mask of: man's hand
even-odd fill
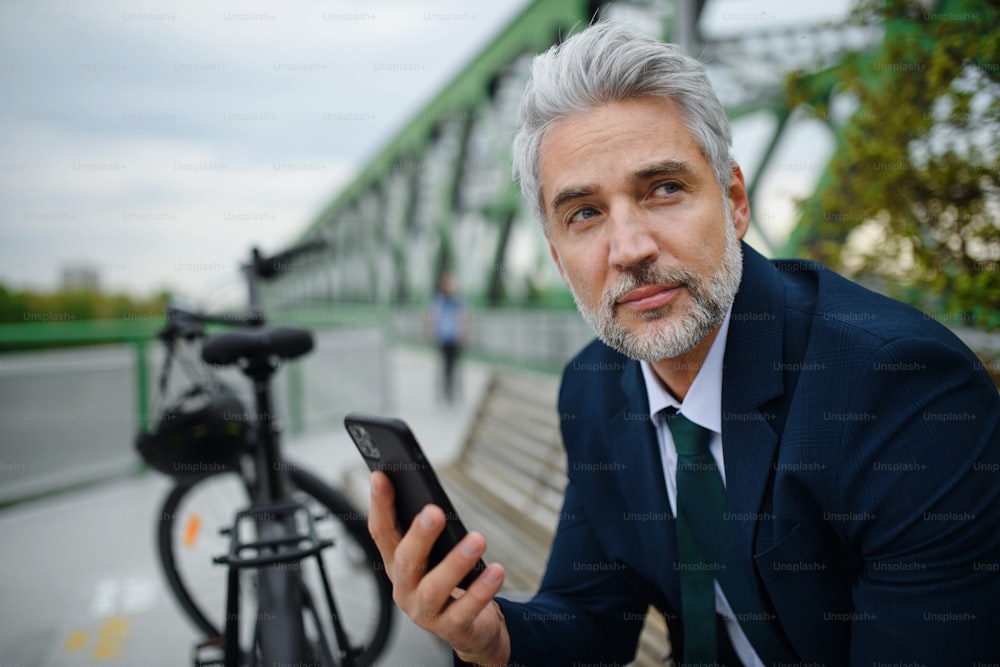
[[[428,505],[417,516],[406,534],[402,535],[396,521],[393,486],[383,473],[377,472],[371,476],[371,507],[369,517],[369,530],[380,552],[393,587],[393,597],[397,605],[419,626],[435,634],[451,645],[462,660],[481,665],[507,665],[510,653],[509,637],[501,610],[493,598],[504,580],[504,569],[498,564],[490,564],[466,591],[457,588],[458,584],[474,566],[485,551],[485,539],[479,533],[470,533],[435,567],[427,572],[427,560],[431,547],[446,526],[444,512],[436,505]]]

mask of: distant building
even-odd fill
[[[95,264],[84,262],[75,262],[70,264],[65,264],[61,267],[60,280],[60,287],[64,290],[91,290],[95,291],[99,290],[99,272],[98,268]]]

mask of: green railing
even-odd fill
[[[28,351],[117,343],[132,345],[135,361],[134,382],[135,386],[136,428],[145,429],[150,426],[150,382],[148,352],[149,343],[154,342],[157,332],[166,322],[164,315],[124,316],[120,319],[86,320],[34,321],[0,324],[0,361],[3,352]],[[304,327],[319,331],[335,328],[366,326],[385,326],[390,312],[387,308],[360,305],[326,306],[313,308],[301,308],[281,313],[273,318],[273,322]],[[302,389],[292,381],[289,386],[290,400],[290,425],[293,432],[299,432],[303,421],[301,403]],[[211,325],[208,332],[222,330],[219,326]],[[298,377],[293,363],[291,372],[293,376]]]
[[[161,316],[140,316],[135,318],[77,321],[72,320],[58,321],[29,321],[22,323],[0,323],[0,350],[7,351],[22,349],[57,348],[63,346],[74,346],[110,343],[127,343],[134,346],[137,428],[147,428],[149,424],[149,371],[146,353],[147,343],[153,339],[157,330],[166,320]]]
[[[176,381],[171,380],[165,396],[158,395],[157,372],[164,351],[155,336],[164,319],[156,316],[135,319],[39,321],[0,324],[0,489],[0,506],[133,474],[144,470],[132,444],[137,431],[155,427],[161,403],[185,389],[184,382],[189,370],[178,365]],[[284,314],[279,321],[307,327],[315,333],[316,347],[307,357],[284,365],[274,381],[274,407],[293,438],[288,444],[293,447],[333,428],[348,410],[384,411],[392,394],[388,361],[389,321],[384,311],[349,307]],[[237,368],[215,369],[218,379],[235,389],[248,408],[253,404],[248,383]],[[194,368],[189,381],[196,381],[201,374]]]

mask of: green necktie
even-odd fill
[[[676,527],[679,549],[679,564],[684,633],[684,663],[717,664],[716,618],[714,582],[716,571],[725,565],[707,562],[703,547],[696,537],[695,524],[706,514],[722,517],[725,507],[725,490],[715,462],[709,450],[711,432],[693,423],[677,411],[663,413],[674,440],[678,456],[676,476],[677,496],[677,516]]]
[[[717,654],[714,583],[717,579],[739,621],[745,635],[761,659],[793,663],[799,660],[777,628],[755,584],[752,563],[732,561],[738,552],[732,525],[726,518],[727,511],[725,487],[716,463],[709,450],[712,433],[689,421],[681,413],[662,411],[672,434],[678,455],[676,478],[677,494],[677,532],[680,560],[680,577],[684,623],[685,662],[715,663]]]

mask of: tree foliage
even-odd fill
[[[913,0],[864,1],[853,11],[853,21],[866,24],[879,21],[885,34],[880,46],[874,51],[849,53],[838,66],[819,72],[798,72],[789,77],[786,87],[794,106],[801,105],[823,118],[829,118],[831,102],[855,102],[854,112],[841,124],[834,124],[839,146],[815,194],[803,206],[798,235],[800,251],[856,278],[878,282],[887,291],[945,319],[989,329],[1000,327],[1000,38],[1000,6],[989,0],[947,2],[932,10]]]
[[[12,290],[0,284],[0,323],[80,321],[84,320],[115,319],[145,315],[162,315],[169,295],[163,292],[150,298],[139,298],[120,293],[109,294],[94,290],[79,289],[48,292],[29,290]]]

